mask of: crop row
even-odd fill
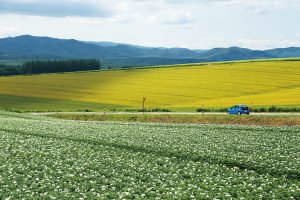
[[[1,112],[0,119],[0,199],[38,198],[53,199],[78,198],[87,199],[130,199],[134,198],[171,199],[208,199],[219,198],[224,199],[238,198],[242,199],[283,198],[298,199],[300,193],[299,168],[300,164],[299,153],[300,127],[286,127],[282,128],[264,127],[170,125],[130,123],[106,123],[63,121],[42,117],[33,117],[28,115],[7,113]]]

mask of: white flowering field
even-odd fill
[[[0,199],[149,199],[287,199],[300,199],[300,127],[262,127],[202,125],[180,125],[128,123],[110,123],[67,121],[25,114],[17,114],[0,111]]]

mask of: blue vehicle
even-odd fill
[[[250,114],[250,110],[248,106],[246,105],[236,105],[228,109],[227,113],[230,114],[235,114],[240,115],[245,114],[249,115]]]

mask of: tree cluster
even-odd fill
[[[65,72],[84,71],[93,70],[97,70],[101,69],[101,64],[99,60],[93,59],[83,59],[79,60],[44,60],[30,61],[25,63],[21,66],[10,66],[1,64],[0,67],[0,75],[9,75],[30,74],[53,73]]]

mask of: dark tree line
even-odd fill
[[[99,60],[93,59],[82,59],[80,60],[44,60],[30,61],[25,63],[21,66],[16,66],[0,65],[0,75],[9,75],[30,74],[53,73],[63,72],[84,71],[93,70],[97,70],[101,69],[101,64]]]
[[[17,66],[15,66],[0,64],[0,75],[16,75],[21,74],[20,71],[21,70],[19,65],[19,67]]]

